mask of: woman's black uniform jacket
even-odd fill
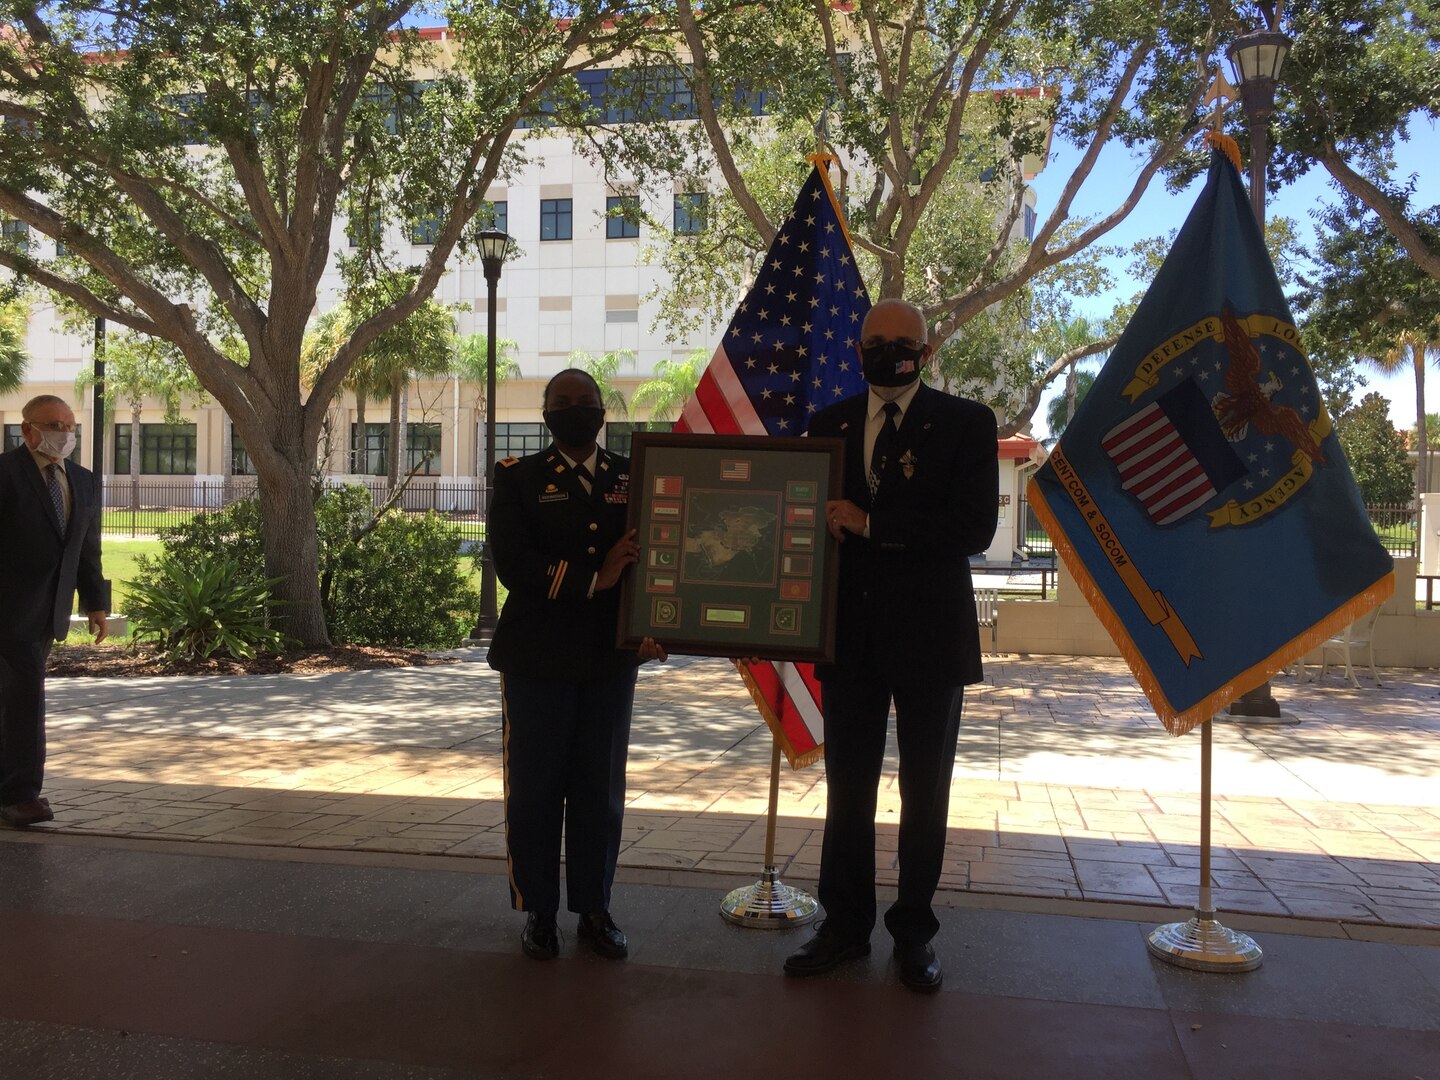
[[[619,586],[586,596],[607,552],[626,531],[630,460],[599,448],[592,491],[589,495],[554,445],[539,454],[499,461],[487,529],[498,578],[509,591],[488,654],[489,666],[509,675],[579,681],[603,677],[640,663],[636,653],[615,648],[620,594]]]

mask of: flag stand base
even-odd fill
[[[1249,935],[1229,929],[1215,920],[1213,910],[1203,910],[1197,907],[1189,921],[1166,924],[1156,928],[1147,936],[1147,948],[1151,954],[1168,963],[1187,969],[1210,972],[1248,972],[1260,967],[1263,957],[1262,950]]]
[[[775,867],[767,865],[760,880],[751,885],[735,889],[724,898],[720,907],[721,916],[733,924],[765,929],[803,926],[814,919],[818,910],[818,902],[807,894],[782,883]]]
[[[1300,720],[1296,715],[1283,712],[1271,692],[1271,684],[1267,681],[1239,698],[1230,704],[1226,713],[1217,715],[1232,722],[1263,726],[1278,726],[1299,724]]]

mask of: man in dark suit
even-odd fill
[[[616,648],[620,577],[639,557],[634,530],[626,530],[630,462],[596,445],[604,414],[598,385],[587,372],[569,368],[556,375],[545,388],[543,417],[556,441],[542,453],[500,462],[486,525],[498,576],[509,592],[487,655],[489,664],[502,673],[506,839],[512,907],[528,914],[521,940],[523,953],[540,961],[557,956],[561,841],[564,834],[568,910],[578,914],[579,939],[600,956],[619,960],[628,954],[627,939],[610,916],[609,905],[621,837],[630,722],[638,663],[667,655],[648,637],[637,654]]]
[[[0,456],[0,820],[22,827],[54,819],[48,800],[41,797],[45,756],[45,668],[52,641],[66,638],[77,586],[97,643],[106,637],[109,586],[101,570],[101,488],[92,472],[65,460],[75,445],[75,419],[71,408],[59,397],[43,394],[24,405],[21,428],[24,444]]]
[[[828,528],[841,541],[835,663],[816,667],[822,683],[828,799],[819,892],[827,916],[814,937],[786,960],[786,973],[815,975],[867,954],[876,918],[874,822],[891,702],[896,714],[901,801],[898,898],[884,914],[902,981],[912,989],[931,992],[941,987],[942,967],[930,942],[940,926],[931,907],[943,860],[949,795],[964,686],[981,681],[981,652],[968,557],[987,548],[996,528],[998,496],[997,424],[989,407],[928,388],[918,378],[931,352],[922,312],[901,300],[877,302],[863,322],[859,354],[869,390],[817,413],[808,427],[812,436],[842,437],[846,443],[843,498],[826,503]]]

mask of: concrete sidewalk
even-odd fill
[[[472,649],[456,665],[323,675],[51,680],[49,795],[58,819],[44,831],[303,850],[338,849],[480,859],[504,869],[498,677]],[[1008,656],[988,659],[986,683],[969,689],[957,760],[941,903],[1053,904],[1105,902],[1117,913],[1192,905],[1197,894],[1199,739],[1165,734],[1122,663],[1110,659]],[[1214,887],[1222,911],[1313,920],[1301,932],[1382,939],[1395,928],[1440,928],[1440,672],[1384,669],[1385,686],[1353,690],[1333,676],[1321,684],[1276,680],[1276,695],[1303,723],[1274,729],[1217,722],[1214,740]],[[712,887],[717,895],[757,878],[763,859],[771,742],[738,678],[726,662],[683,657],[642,669],[633,726],[622,873],[627,881]],[[811,889],[817,876],[825,797],[823,765],[781,775],[777,861],[786,882]],[[881,878],[893,883],[896,811],[893,740],[880,803]],[[1406,938],[1440,940],[1439,930]]]

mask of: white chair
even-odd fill
[[[1354,688],[1359,688],[1360,684],[1354,670],[1356,660],[1362,660],[1377,688],[1382,685],[1374,664],[1373,647],[1374,628],[1380,613],[1378,606],[1368,614],[1346,627],[1344,631],[1323,643],[1321,647],[1321,668],[1316,681],[1322,680],[1333,658],[1337,666],[1343,662],[1345,674]]]
[[[976,588],[975,593],[975,602],[977,622],[982,630],[988,628],[990,636],[990,653],[994,654],[998,653],[998,610],[999,590],[990,588]]]

